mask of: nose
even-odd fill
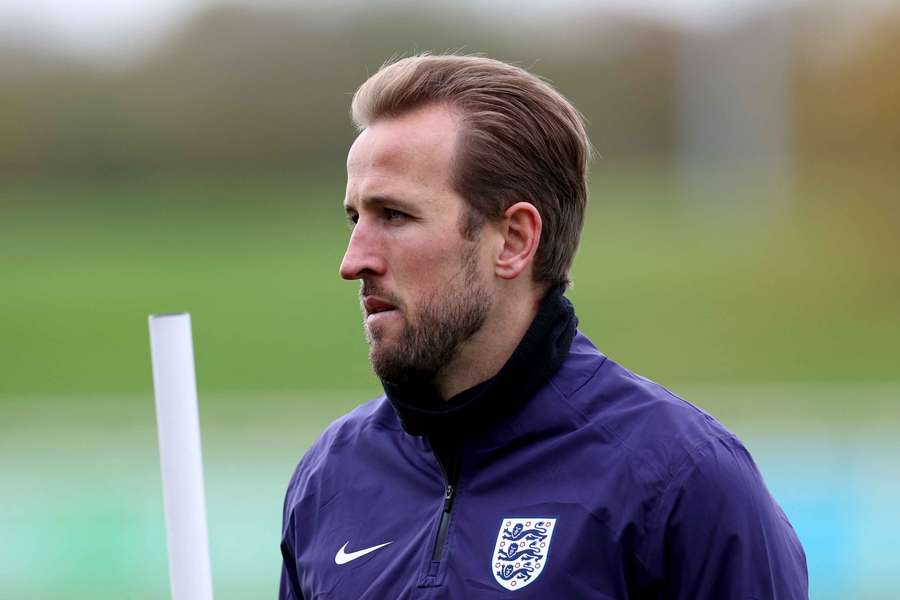
[[[340,276],[346,280],[355,280],[368,276],[384,274],[386,265],[379,241],[374,232],[370,230],[361,218],[353,229],[348,245],[340,266]]]

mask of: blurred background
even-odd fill
[[[32,0],[0,4],[0,598],[168,598],[168,574],[146,315],[187,310],[193,314],[214,580],[218,599],[274,598],[277,590],[282,492],[299,457],[326,423],[381,391],[367,364],[355,283],[342,282],[336,273],[348,236],[343,214],[344,157],[354,135],[347,110],[353,91],[386,60],[419,51],[482,53],[521,65],[550,80],[584,112],[599,156],[593,165],[589,213],[571,292],[583,329],[607,355],[707,409],[743,439],[806,546],[812,598],[894,598],[900,582],[900,510],[900,266],[900,10],[893,1],[542,0],[444,2],[119,0],[79,2]]]

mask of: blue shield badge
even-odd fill
[[[513,591],[523,588],[536,580],[546,566],[552,536],[555,529],[556,518],[532,517],[530,518],[504,518],[500,525],[492,561],[492,571],[497,582],[508,590]]]

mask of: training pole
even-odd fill
[[[172,600],[209,600],[213,598],[210,566],[196,384],[190,315],[186,313],[154,315],[149,316],[152,366],[158,430]]]

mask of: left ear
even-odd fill
[[[519,202],[509,207],[504,213],[502,220],[503,246],[495,261],[495,274],[502,279],[513,279],[519,276],[532,262],[540,241],[542,225],[541,215],[533,204],[526,202]]]

